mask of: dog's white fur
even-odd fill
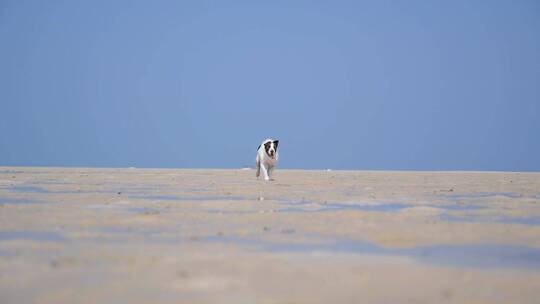
[[[277,140],[271,139],[267,139],[262,142],[257,151],[256,162],[256,177],[259,178],[261,169],[262,170],[265,181],[272,180],[272,174],[275,167],[278,161],[279,156],[278,153],[277,148],[273,143]],[[265,148],[265,144],[270,143],[270,147],[268,152],[272,154],[273,152],[273,156],[268,155]]]

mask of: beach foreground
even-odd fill
[[[540,297],[540,173],[311,171],[277,169],[273,182],[256,181],[253,170],[94,169],[90,168],[28,168],[0,167],[0,303],[379,303],[536,303]]]

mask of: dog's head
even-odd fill
[[[277,152],[279,140],[268,140],[264,142],[264,147],[267,155],[272,158],[275,159]]]

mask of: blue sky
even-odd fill
[[[0,165],[29,166],[62,166],[212,168],[236,168],[253,164],[257,145],[268,136],[280,139],[280,167],[312,169],[485,170],[540,171],[540,4],[536,1],[58,1],[1,1],[0,6]]]

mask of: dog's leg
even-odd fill
[[[264,178],[266,181],[270,180],[268,173],[268,169],[266,168],[264,164],[261,164],[261,168],[264,176]]]
[[[269,166],[268,171],[268,175],[270,180],[273,180],[272,175],[273,175],[274,167],[275,166]]]
[[[260,174],[260,168],[261,166],[259,157],[257,154],[256,161],[256,175],[257,179],[259,178]]]

